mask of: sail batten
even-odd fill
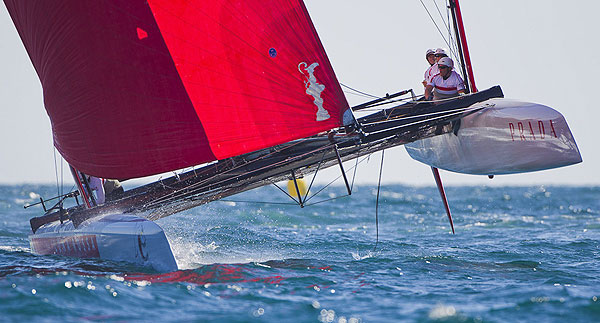
[[[342,117],[348,106],[302,0],[199,1],[195,0],[111,0],[90,2],[67,0],[58,3],[5,0],[6,5],[34,65],[43,87],[45,107],[51,120],[55,146],[69,163],[82,172],[104,178],[130,178],[151,175],[239,155],[319,133],[342,125]]]

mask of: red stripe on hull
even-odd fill
[[[42,255],[53,254],[83,258],[100,258],[96,235],[79,235],[77,236],[47,238],[37,238],[35,237],[31,239],[31,246],[34,253]]]

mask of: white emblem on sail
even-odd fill
[[[314,102],[318,109],[316,115],[316,121],[322,121],[331,118],[327,110],[323,108],[323,99],[321,98],[321,94],[325,89],[325,85],[318,83],[314,73],[315,68],[320,65],[317,62],[313,63],[309,66],[306,62],[301,62],[298,66],[299,71],[307,78],[304,82],[306,90],[306,94],[310,95],[314,98]]]

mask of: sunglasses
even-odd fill
[[[435,57],[445,57],[448,55],[442,54],[435,54]]]
[[[440,65],[437,67],[440,69],[445,69],[450,68],[448,66]]]

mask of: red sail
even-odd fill
[[[4,0],[42,83],[46,109],[51,119],[55,145],[67,161],[82,172],[104,178],[130,178],[155,174],[241,154],[312,135],[341,125],[343,115],[348,106],[302,0],[178,0],[34,1]]]

